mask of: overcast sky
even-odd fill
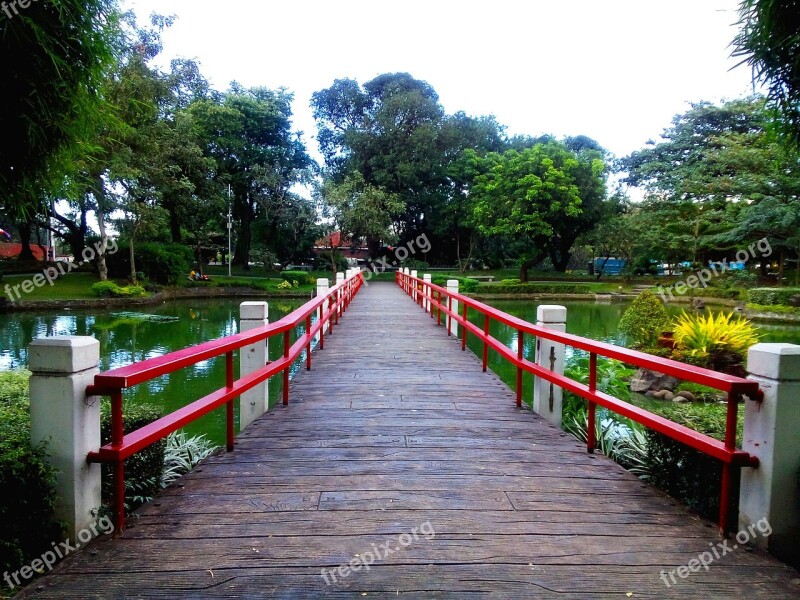
[[[730,57],[729,45],[736,32],[736,0],[495,0],[488,2],[437,0],[406,0],[402,2],[351,0],[259,0],[126,0],[144,23],[152,11],[178,16],[176,24],[164,34],[163,65],[172,57],[195,58],[214,87],[224,91],[233,79],[247,86],[286,87],[295,94],[294,122],[316,156],[315,127],[308,104],[313,92],[330,86],[336,78],[350,77],[363,83],[382,73],[403,71],[434,86],[447,113],[462,110],[471,115],[493,114],[513,134],[588,135],[619,156],[624,156],[660,134],[674,114],[685,111],[691,101],[739,97],[752,92],[748,67],[731,68],[738,62]]]

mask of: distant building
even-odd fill
[[[345,258],[358,259],[367,259],[369,256],[369,249],[364,245],[363,240],[354,240],[351,238],[342,238],[341,232],[334,232],[320,239],[315,242],[314,249],[315,253],[319,256],[331,251],[331,247],[336,247],[338,252]]]
[[[12,259],[18,257],[22,251],[22,245],[17,243],[0,243],[0,259]],[[44,260],[47,253],[47,247],[34,244],[30,245],[35,260],[42,261]]]

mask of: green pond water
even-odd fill
[[[182,300],[142,309],[146,313],[178,318],[172,322],[151,322],[113,316],[95,311],[73,311],[14,313],[0,316],[0,370],[20,368],[27,364],[27,347],[34,338],[57,335],[95,336],[101,343],[101,370],[109,370],[238,332],[239,299],[215,299],[211,300]],[[170,412],[221,387],[225,379],[224,357],[219,357],[153,380],[126,392],[125,401],[153,403]],[[623,342],[617,331],[617,323],[628,303],[563,302],[568,309],[567,332],[613,343]],[[223,443],[225,426],[224,410],[217,410],[186,428],[191,434],[206,433],[217,443]],[[800,343],[800,327],[788,325],[759,325],[764,341]],[[494,307],[535,323],[537,301],[493,301]],[[303,300],[282,300],[270,301],[270,321],[276,321],[301,305]],[[514,386],[516,370],[490,351],[490,366],[509,385]],[[491,334],[513,350],[517,350],[517,333],[508,327],[493,322]],[[275,377],[270,383],[270,396],[273,403],[281,391],[281,377]],[[524,399],[530,403],[532,396],[532,376],[524,375]],[[278,358],[281,353],[281,342],[273,341],[270,345],[270,359]],[[535,340],[525,337],[525,357],[533,358]],[[480,356],[482,345],[472,336],[469,340],[469,347]],[[482,318],[475,315],[470,317],[482,327]],[[681,308],[668,307],[677,314]]]
[[[0,324],[0,370],[21,368],[27,364],[27,348],[32,340],[41,337],[59,335],[93,336],[100,341],[101,370],[105,371],[166,354],[199,343],[238,333],[238,319],[240,299],[175,300],[156,307],[142,307],[144,313],[178,318],[170,322],[155,322],[115,316],[93,310],[61,311],[56,313],[36,312],[3,314]],[[225,385],[225,360],[222,356],[153,380],[126,391],[125,402],[151,403],[171,412]],[[223,443],[225,435],[225,409],[217,409],[185,428],[192,434],[205,433],[217,443]],[[269,320],[273,323],[300,306],[306,301],[298,299],[282,299],[269,302]],[[282,387],[281,377],[274,377],[269,384],[271,403],[280,395]],[[282,342],[276,339],[270,341],[269,354],[271,361],[282,355]],[[235,372],[238,376],[238,352],[235,356]]]

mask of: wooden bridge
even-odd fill
[[[761,551],[737,547],[735,539],[721,542],[716,525],[700,518],[600,454],[588,454],[585,445],[515,403],[515,394],[492,373],[482,373],[480,358],[466,351],[395,285],[372,283],[361,290],[321,351],[314,352],[314,368],[292,381],[292,403],[267,413],[238,437],[234,452],[215,455],[129,519],[122,537],[95,541],[25,589],[20,598],[524,598],[800,598],[799,574]],[[720,556],[697,568],[697,559],[712,551]]]

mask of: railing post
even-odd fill
[[[741,476],[739,518],[740,531],[762,520],[769,524],[771,532],[770,536],[751,536],[751,542],[766,548],[778,557],[795,564],[800,557],[800,549],[796,543],[800,532],[800,496],[798,480],[800,472],[800,346],[786,343],[759,343],[749,349],[747,366],[751,379],[757,382],[764,394],[762,402],[749,399],[745,400],[743,450],[760,459],[758,468],[743,468]]]
[[[341,287],[337,292],[337,304],[340,304],[337,308],[337,317],[341,315],[341,302],[343,293]],[[336,284],[337,286],[341,284],[345,281],[345,273],[337,272],[336,275]]]
[[[47,459],[57,472],[55,517],[66,524],[69,538],[75,540],[79,532],[97,521],[96,511],[101,507],[101,465],[87,462],[87,453],[99,450],[101,444],[100,421],[100,397],[86,397],[86,389],[99,371],[99,342],[91,337],[67,337],[38,338],[29,345],[28,367],[33,373],[30,382],[31,442],[35,446],[42,442],[47,443]]]
[[[432,282],[432,278],[431,274],[424,274],[423,279],[425,283],[424,289],[425,301],[424,305],[426,312],[430,313],[432,317],[433,315],[431,308],[431,290],[430,285]]]
[[[447,315],[447,325],[449,334],[456,336],[458,335],[458,322],[449,315]],[[459,290],[459,280],[447,280],[447,289],[448,295],[453,294],[458,294]],[[457,300],[453,299],[449,304],[450,309],[453,313],[458,314],[458,310],[459,304]]]
[[[329,280],[326,278],[319,278],[317,281],[317,293],[316,291],[317,298],[325,296],[329,290]],[[326,307],[324,302],[317,311],[318,320],[322,321],[326,315]],[[330,329],[329,324],[326,323],[321,330],[325,333],[328,333]]]
[[[417,283],[413,281],[412,280],[411,285],[413,290],[412,297],[415,302],[417,302],[418,298]],[[411,278],[417,278],[418,276],[418,271],[416,270],[412,270],[410,274]]]
[[[539,376],[534,378],[534,393],[533,410],[555,426],[560,427],[562,418],[562,388],[547,381]],[[556,343],[538,336],[536,346],[536,364],[543,368],[563,376],[565,344]],[[537,308],[537,326],[561,332],[566,332],[566,323],[567,311],[566,307],[557,305],[542,305]]]
[[[268,411],[268,380],[241,394],[239,399],[240,431],[244,430],[252,422]],[[266,339],[258,343],[241,348],[240,353],[240,377],[244,377],[258,370],[263,369],[268,361],[268,340]],[[268,302],[254,301],[240,303],[240,332],[244,332],[268,325]]]

